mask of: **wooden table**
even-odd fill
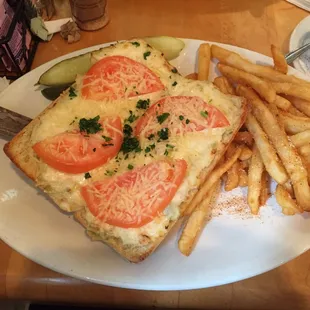
[[[177,0],[109,0],[109,9],[111,21],[107,27],[97,32],[83,33],[81,41],[71,45],[66,44],[57,34],[49,43],[40,44],[33,64],[33,68],[52,59],[75,50],[101,43],[138,36],[167,34],[173,36],[203,39],[231,44],[254,50],[270,56],[270,43],[278,45],[286,53],[288,49],[288,40],[293,29],[308,13],[284,1],[270,0]],[[186,308],[223,309],[310,309],[310,251],[296,259],[268,273],[243,281],[232,284],[214,288],[190,291],[160,292],[136,291],[106,287],[80,281],[55,273],[36,264],[25,258],[4,244],[0,242],[0,297],[4,298],[64,302],[106,304],[118,306],[130,306]]]

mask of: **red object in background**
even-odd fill
[[[9,79],[15,79],[19,77],[30,70],[31,63],[37,46],[37,40],[32,35],[27,24],[25,13],[24,1],[0,0],[0,76],[5,76]]]

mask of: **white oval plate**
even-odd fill
[[[70,276],[102,284],[120,287],[150,290],[179,290],[209,287],[233,282],[259,274],[274,268],[294,258],[310,248],[310,215],[306,214],[289,217],[282,214],[274,199],[269,199],[267,207],[262,207],[260,217],[252,217],[247,210],[240,213],[232,212],[232,208],[227,209],[226,213],[216,209],[214,213],[225,213],[219,216],[214,216],[203,232],[194,253],[188,258],[181,255],[177,248],[178,226],[174,229],[153,255],[140,264],[130,264],[101,242],[91,242],[86,236],[82,227],[69,216],[62,213],[42,192],[37,190],[10,162],[1,151],[0,158],[1,171],[0,192],[0,237],[8,244],[22,254],[41,265]],[[98,48],[97,46],[72,53],[49,62],[32,71],[15,82],[0,95],[0,105],[34,118],[48,103],[34,86],[41,74],[54,64],[64,59]],[[185,39],[186,46],[179,57],[172,62],[182,74],[187,74],[195,71],[197,50],[202,41]],[[271,65],[273,60],[260,54],[236,47],[220,44],[224,47],[236,51],[252,61]],[[244,200],[245,190],[238,189],[221,195],[222,206],[233,198],[242,204],[236,208],[248,210]],[[212,68],[212,78],[216,75],[214,62]],[[304,77],[295,70],[290,68],[291,73]],[[0,139],[1,148],[5,144]]]
[[[308,16],[302,20],[296,27],[292,33],[290,38],[289,47],[290,52],[291,52],[299,48],[308,43],[310,43],[310,16]],[[293,62],[295,68],[300,71],[303,72],[309,76],[310,76],[310,49],[307,51],[298,58]]]

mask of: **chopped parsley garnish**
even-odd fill
[[[87,172],[84,174],[84,178],[87,179],[91,178],[91,176],[89,172]]]
[[[154,134],[150,134],[147,138],[148,140],[152,140],[155,136]]]
[[[184,116],[182,115],[180,115],[179,118],[179,120],[182,120],[180,121],[184,120]]]
[[[155,149],[155,143],[154,143],[148,146],[152,149]]]
[[[169,131],[168,133],[168,128],[162,128],[161,130],[157,132],[158,135],[160,140],[166,140],[168,139]]]
[[[77,95],[74,88],[72,87],[70,87],[69,90],[69,96],[71,101],[74,97],[77,97]]]
[[[190,120],[188,119],[186,119],[186,124],[189,124],[190,122]]]
[[[140,45],[140,43],[135,41],[136,42],[131,42],[131,44],[137,47],[141,46]]]
[[[157,119],[160,125],[161,124],[170,116],[170,113],[164,113],[162,114],[157,116]]]
[[[142,151],[141,150],[140,146],[139,141],[136,137],[124,137],[124,139],[120,150],[125,154],[126,154],[133,151],[138,152]]]
[[[210,103],[214,100],[212,99],[210,99],[209,102]]]
[[[107,142],[111,141],[112,139],[113,138],[109,137],[102,135],[102,138]]]
[[[207,118],[208,116],[208,112],[206,111],[201,111],[200,113],[202,117]]]
[[[94,134],[102,130],[102,125],[98,122],[100,118],[100,117],[98,114],[96,117],[88,119],[82,118],[79,122],[79,127],[81,132],[85,132],[88,134]]]
[[[174,146],[170,144],[166,144],[166,147],[172,149],[174,148]]]
[[[148,56],[149,57],[151,54],[151,53],[152,52],[148,51],[144,53],[143,56],[143,57],[146,61]]]
[[[151,148],[149,146],[145,148],[145,153],[149,153],[151,150]]]
[[[175,68],[174,68],[170,71],[173,73],[178,73],[178,70]]]
[[[169,156],[167,155],[169,154],[167,148],[164,153],[165,156]]]
[[[175,81],[172,85],[172,86],[176,86],[178,83]]]
[[[130,170],[131,170],[135,167],[131,164],[128,164],[127,168]]]
[[[138,109],[146,109],[148,108],[150,103],[150,99],[143,100],[141,99],[137,102],[136,107]]]
[[[93,152],[96,152],[96,148],[93,148]]]
[[[130,137],[132,134],[133,130],[131,126],[127,124],[125,124],[123,130],[124,135],[128,137]]]
[[[129,121],[127,122],[132,123],[137,119],[138,119],[138,116],[136,116],[131,110],[129,111],[130,115],[125,121]]]
[[[110,170],[106,170],[105,175],[109,176],[113,176],[114,172]]]

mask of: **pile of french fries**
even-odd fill
[[[205,43],[200,46],[198,56],[198,74],[194,73],[186,77],[193,79],[208,80],[210,64],[212,58],[219,60],[217,67],[222,76],[214,78],[213,84],[223,93],[243,97],[248,102],[249,110],[245,123],[237,134],[220,162],[202,184],[197,193],[187,206],[185,214],[189,216],[179,241],[179,249],[185,255],[190,255],[206,222],[207,215],[219,192],[218,188],[223,181],[226,192],[239,186],[248,188],[247,201],[252,213],[258,214],[260,207],[265,205],[270,195],[270,186],[271,178],[277,183],[275,197],[284,215],[292,215],[310,210],[310,82],[303,80],[291,75],[287,75],[288,67],[283,55],[274,45],[270,46],[274,62],[274,67],[254,64],[235,53],[215,45]]]

